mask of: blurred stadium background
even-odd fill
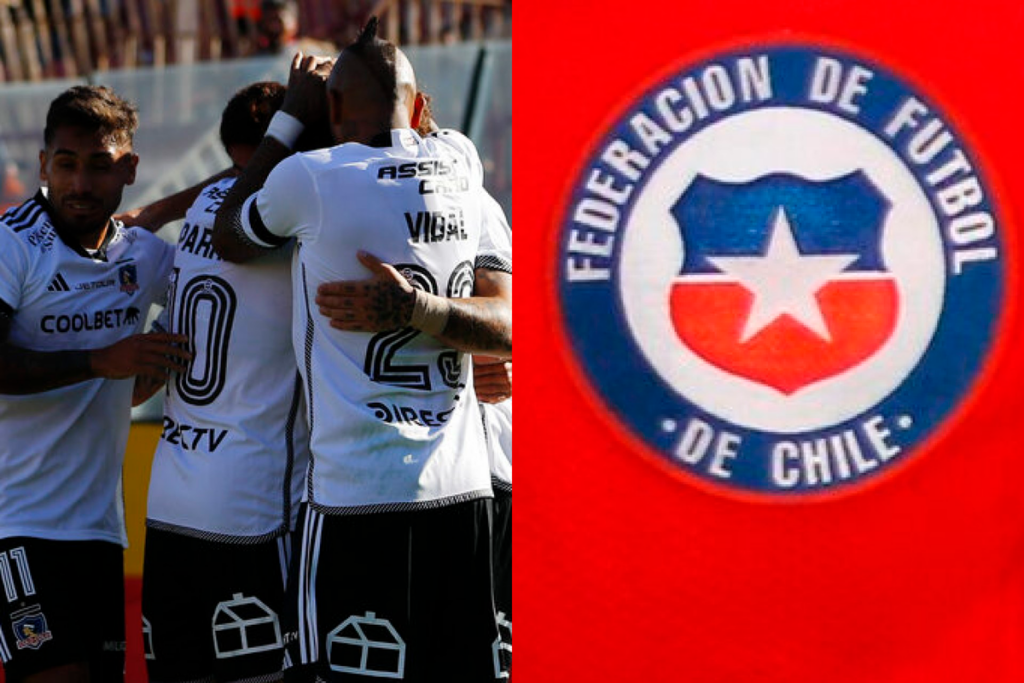
[[[197,182],[230,164],[217,135],[222,106],[237,89],[256,80],[286,81],[291,56],[296,49],[330,55],[347,42],[371,14],[381,17],[384,36],[399,43],[413,61],[422,87],[434,97],[435,117],[443,127],[460,128],[476,141],[487,171],[486,184],[511,219],[512,177],[511,0],[299,0],[294,2],[251,0],[0,0],[0,211],[29,197],[38,187],[38,159],[48,102],[68,87],[83,83],[108,85],[138,104],[141,122],[135,145],[140,158],[137,182],[126,189],[122,210],[139,206]],[[136,410],[125,461],[124,484],[130,545],[125,557],[127,583],[128,683],[146,681],[142,652],[140,604],[146,494],[152,455],[161,432],[159,396]],[[159,234],[173,242],[181,223],[166,226]],[[285,35],[273,37],[282,27],[268,21],[284,11]]]

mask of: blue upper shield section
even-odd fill
[[[891,204],[863,172],[858,172],[824,182],[808,180],[791,174],[771,174],[747,183],[728,183],[698,175],[672,207],[672,214],[680,226],[686,250],[682,274],[717,272],[716,268],[706,259],[710,256],[742,256],[765,253],[777,211],[784,209],[801,254],[861,254],[848,270],[885,271],[881,250],[881,230]]]

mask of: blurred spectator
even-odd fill
[[[336,45],[349,45],[372,11],[378,13],[382,25],[396,34],[390,38],[405,44],[452,43],[485,37],[511,37],[511,0],[427,0],[384,2],[377,0],[226,0],[217,3],[204,0],[134,0],[125,3],[111,0],[0,0],[0,82],[88,76],[89,72],[148,65],[161,66],[199,60],[242,57],[257,54],[290,54],[298,49],[321,56],[336,56]]]
[[[18,167],[9,154],[2,140],[0,140],[0,213],[15,204],[21,203],[27,193],[27,189],[20,177]]]
[[[12,162],[4,162],[1,170],[0,168],[0,212],[23,200],[27,191],[25,186],[21,181],[16,164]]]
[[[459,41],[459,34],[455,25],[450,22],[445,22],[440,33],[440,42],[445,45],[453,45]]]
[[[297,51],[324,56],[335,56],[339,49],[332,43],[299,36],[299,12],[297,3],[293,0],[263,0],[260,4],[260,15],[256,25],[256,51],[260,54],[292,54]]]
[[[237,21],[246,20],[257,21],[260,15],[258,0],[232,0],[230,4],[232,18]]]
[[[334,21],[332,25],[332,34],[334,42],[339,45],[348,45],[354,41],[361,28],[366,22],[375,3],[371,0],[347,0],[343,2],[337,3],[334,9]]]
[[[277,54],[283,52],[289,46],[298,41],[298,6],[293,0],[262,0],[260,7],[260,15],[257,21],[257,52],[264,54]]]

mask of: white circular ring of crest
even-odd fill
[[[898,387],[919,362],[934,335],[942,310],[945,281],[945,260],[938,221],[929,201],[912,173],[892,149],[867,130],[837,116],[820,111],[791,107],[772,107],[735,115],[710,126],[674,148],[648,179],[624,226],[620,262],[619,294],[628,324],[639,348],[658,374],[681,396],[714,415],[736,425],[768,432],[795,433],[824,428],[849,420],[879,403]],[[893,204],[883,227],[882,258],[894,278],[899,298],[895,331],[881,349],[855,367],[805,387],[790,395],[715,367],[691,351],[676,335],[670,312],[670,290],[683,262],[684,244],[671,208],[698,173],[721,182],[744,183],[773,173],[791,173],[813,181],[827,181],[861,169]]]

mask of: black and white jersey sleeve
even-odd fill
[[[503,272],[511,274],[512,270],[512,252],[511,229],[501,205],[487,192],[482,203],[482,224],[480,244],[475,267],[485,269]]]
[[[260,191],[250,196],[244,203],[241,211],[242,227],[247,238],[256,245],[269,249],[280,247],[288,242],[289,238],[299,235],[302,231],[318,224],[319,215],[312,213],[308,209],[320,206],[320,199],[317,195],[317,186],[299,155],[293,155],[280,162],[269,175]]]

